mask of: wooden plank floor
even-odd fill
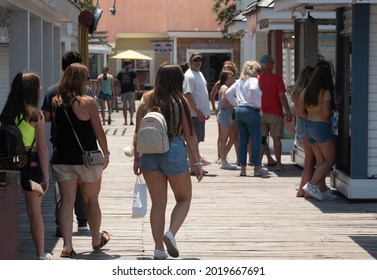
[[[180,259],[202,259],[206,260],[221,259],[270,259],[274,260],[287,259],[351,259],[369,260],[377,258],[377,201],[351,201],[340,195],[336,201],[321,202],[311,199],[295,198],[295,192],[300,179],[301,169],[290,161],[290,155],[283,155],[283,161],[288,169],[283,172],[276,172],[271,168],[271,178],[238,177],[239,171],[220,170],[217,164],[206,167],[210,173],[199,184],[193,177],[193,198],[190,212],[184,224],[176,237],[180,252]],[[123,154],[123,148],[131,144],[134,126],[123,126],[123,118],[121,112],[113,114],[113,123],[105,128],[111,152],[111,163],[104,172],[100,202],[102,210],[102,229],[110,232],[111,240],[102,252],[92,253],[90,235],[73,232],[74,248],[78,254],[75,259],[130,259],[151,259],[154,247],[148,217],[137,219],[131,219],[131,209],[133,186],[135,179],[132,169],[132,160]],[[43,202],[43,212],[45,224],[46,250],[52,252],[54,259],[58,260],[62,246],[62,239],[55,238],[54,209],[54,193],[52,187]],[[35,259],[35,249],[31,238],[23,199],[21,199],[21,212],[20,227],[21,231],[19,257],[24,260]],[[200,144],[200,150],[206,159],[213,161],[216,157],[217,124],[213,116],[206,124],[206,142]],[[171,191],[169,195],[168,214],[174,206]],[[229,153],[230,163],[236,159],[234,150]],[[167,225],[170,218],[167,214]],[[78,227],[75,222],[74,231]]]

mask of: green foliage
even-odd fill
[[[235,38],[235,36],[231,34],[228,34],[228,29],[226,25],[226,23],[230,22],[232,19],[236,14],[236,1],[234,0],[212,0],[215,2],[212,8],[212,12],[216,14],[217,15],[216,19],[219,24],[219,25],[224,24],[224,27],[222,31],[224,39],[225,38]]]
[[[94,9],[93,0],[81,0],[80,3],[80,7],[83,9],[81,10],[86,10],[90,11]]]

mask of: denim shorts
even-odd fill
[[[232,116],[233,112],[233,108],[227,108],[225,109],[220,109],[219,113],[217,115],[217,122],[223,127],[231,127],[233,122]]]
[[[307,120],[306,122],[305,135],[308,138],[309,144],[321,144],[330,141],[334,140],[335,138],[331,128],[331,124],[323,122],[319,122]]]
[[[307,120],[303,118],[297,117],[296,122],[296,128],[295,126],[296,133],[299,139],[306,136],[305,132],[306,126],[306,124]]]
[[[102,91],[100,91],[98,97],[99,99],[106,100],[110,100],[112,99],[112,95],[111,94],[107,94]]]
[[[181,174],[187,172],[189,168],[188,164],[187,155],[186,145],[181,137],[175,137],[172,142],[170,146],[170,150],[168,152],[161,154],[141,154],[140,159],[141,172],[161,172],[168,176],[172,176]]]

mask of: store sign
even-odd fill
[[[167,52],[171,52],[173,47],[172,48],[172,43],[168,42],[164,42],[163,41],[159,42],[156,42],[154,45],[154,51],[157,52],[163,52],[161,53]]]
[[[230,45],[226,43],[193,43],[192,45],[191,43],[191,48],[194,49],[230,49]]]

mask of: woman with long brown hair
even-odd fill
[[[187,101],[183,94],[183,84],[184,76],[181,68],[177,65],[162,65],[158,70],[156,77],[154,89],[144,94],[143,98],[137,111],[136,120],[134,148],[134,173],[137,175],[143,174],[147,184],[152,203],[150,218],[152,233],[155,244],[154,259],[166,259],[168,255],[165,253],[164,242],[171,257],[179,257],[179,251],[176,243],[175,236],[183,223],[189,211],[192,193],[192,186],[187,158],[187,149],[191,150],[194,160],[193,171],[196,172],[198,181],[203,178],[203,171],[198,148],[198,144],[191,121],[191,116]],[[141,120],[147,112],[158,108],[165,118],[168,126],[168,134],[170,142],[170,150],[162,154],[141,154],[137,153],[137,143],[136,139]],[[170,184],[176,200],[176,204],[171,215],[169,230],[164,233],[165,227],[165,215],[168,193],[168,183]]]
[[[41,89],[39,76],[35,73],[31,72],[18,72],[12,83],[9,95],[3,110],[0,116],[0,123],[16,125],[19,129],[22,135],[24,145],[26,150],[36,151],[38,156],[39,160],[29,164],[21,169],[21,185],[24,191],[27,211],[30,223],[30,228],[37,252],[37,258],[40,260],[48,260],[52,259],[51,254],[45,253],[44,242],[44,224],[41,210],[42,196],[36,192],[32,191],[31,184],[39,183],[45,193],[47,192],[49,184],[49,174],[48,151],[47,142],[45,136],[45,123],[43,113],[39,110],[38,105]]]
[[[58,93],[53,99],[53,120],[57,126],[56,146],[51,161],[53,178],[57,181],[61,195],[61,205],[58,216],[62,236],[64,240],[63,249],[60,257],[66,258],[73,257],[76,253],[73,248],[72,239],[73,209],[76,196],[77,186],[79,185],[83,196],[87,212],[87,218],[92,237],[92,246],[94,251],[100,250],[109,241],[110,237],[109,233],[105,231],[100,232],[101,220],[101,210],[99,204],[98,198],[101,187],[102,171],[108,166],[110,153],[108,149],[107,140],[99,117],[97,105],[95,99],[85,94],[85,88],[87,83],[88,71],[85,65],[78,63],[73,63],[66,69],[60,82]],[[97,165],[86,167],[83,162],[82,151],[74,134],[73,127],[85,151],[98,149],[98,143],[104,155],[105,161],[103,165]]]

